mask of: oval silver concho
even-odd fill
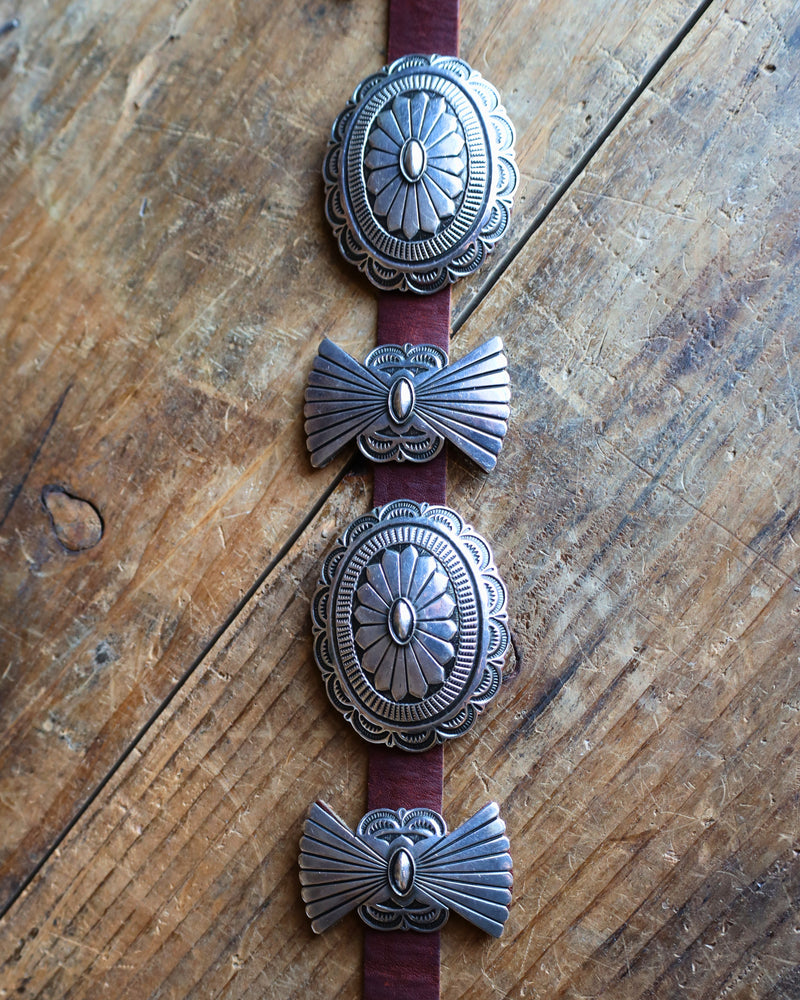
[[[507,594],[496,570],[489,545],[450,508],[402,500],[393,502],[353,521],[325,561],[312,607],[315,658],[331,701],[365,740],[419,752],[470,730],[479,712],[497,694],[510,641],[506,612]]]
[[[514,131],[495,89],[465,62],[454,57],[412,55],[403,57],[362,82],[334,124],[323,170],[326,192],[326,212],[343,254],[379,288],[431,293],[476,270],[508,226],[518,174],[514,159]]]

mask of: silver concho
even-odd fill
[[[353,521],[324,562],[312,609],[315,658],[331,702],[366,740],[418,752],[470,730],[480,710],[494,697],[500,687],[503,665],[510,643],[506,612],[507,594],[496,570],[489,545],[450,508],[399,499]]]
[[[412,55],[403,57],[362,82],[334,124],[323,170],[326,192],[326,212],[344,256],[380,288],[430,293],[476,270],[508,226],[518,174],[514,159],[514,131],[495,89],[464,61],[454,57]]]
[[[404,810],[378,809],[365,814],[354,833],[324,802],[313,804],[304,827],[299,864],[302,897],[314,931],[319,934],[355,908],[366,925],[379,930],[435,931],[445,924],[451,909],[489,934],[499,938],[508,917],[513,877],[509,843],[497,804],[491,802],[449,835],[443,818],[435,811],[423,808]]]
[[[494,337],[459,361],[448,365],[446,352],[432,345],[384,345],[372,351],[362,365],[328,339],[323,340],[309,377],[305,408],[307,441],[313,466],[322,467],[355,437],[362,453],[374,462],[399,461],[426,462],[438,454],[447,438],[487,472],[494,468],[507,430],[510,394],[507,361],[501,338]]]

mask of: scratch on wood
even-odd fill
[[[47,425],[33,454],[18,485],[12,490],[7,507],[0,522],[0,529],[2,529],[14,505],[25,485],[33,468],[39,457],[46,441],[54,426],[63,406],[67,396],[73,384],[72,380],[66,387],[55,405]]]
[[[798,396],[791,369],[789,362],[789,357],[787,352],[785,339],[782,337],[782,350],[786,365],[788,379],[794,405],[797,428],[800,431],[800,407],[798,404]]]
[[[796,585],[800,584],[800,580],[792,576],[765,556],[750,544],[741,539],[738,535],[700,507],[692,503],[689,499],[671,488],[658,474],[652,474],[610,441],[611,448],[643,473],[655,487],[661,486],[674,498],[684,503],[701,516],[718,527],[722,531],[749,552],[757,559],[763,562],[777,572],[787,581]]]

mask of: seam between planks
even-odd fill
[[[355,470],[357,460],[354,456],[320,495],[278,552],[235,606],[156,709],[139,729],[115,762],[49,846],[0,911],[0,921],[6,916],[122,766],[146,734],[167,709],[186,683],[212,651],[258,590],[283,561],[298,540],[346,476]],[[489,273],[486,281],[467,305],[453,318],[451,335],[457,334],[542,225],[614,132],[715,0],[703,0],[656,59],[599,133],[519,238]]]
[[[510,267],[532,237],[543,224],[648,88],[715,0],[703,0],[643,76],[639,82],[611,117],[515,243],[490,272],[484,284],[453,320],[452,335],[456,334],[489,294],[494,286]]]
[[[284,559],[355,464],[354,457],[331,482],[304,516],[284,544],[218,628],[208,642],[177,681],[164,699],[141,726],[104,777],[99,782],[76,812],[0,910],[0,921],[6,916],[51,857],[109,783],[150,729],[158,720],[194,673],[213,650],[259,589]]]

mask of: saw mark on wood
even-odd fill
[[[743,750],[761,734],[772,733],[775,722],[765,709],[764,717],[754,731],[744,736],[729,755],[715,757],[715,765],[720,772],[719,783],[724,792],[722,802],[716,807],[717,815],[714,819],[702,819],[698,816],[692,817],[693,823],[687,825],[687,829],[692,826],[697,827],[696,835],[690,835],[691,846],[683,851],[684,861],[678,863],[683,867],[691,866],[693,855],[709,837],[715,834],[717,826],[726,829],[728,825],[722,823],[725,814],[742,808],[739,803],[746,800],[747,794],[761,787],[763,780],[757,770],[750,781],[740,786],[734,796],[729,801],[726,792],[726,769],[729,765],[729,759],[736,760]],[[622,866],[613,873],[609,881],[604,885],[602,893],[595,893],[592,902],[596,903],[601,895],[613,890],[614,885],[623,883],[626,873],[642,850],[648,847],[657,838],[663,839],[665,831],[661,828],[651,828],[632,838],[633,853],[626,858]],[[665,926],[658,926],[652,937],[646,937],[632,957],[640,963],[651,954],[650,947],[656,937],[668,932],[671,927],[681,923],[684,913],[689,903],[676,910],[673,918]],[[747,696],[749,685],[745,682],[722,707],[718,715],[709,720],[703,732],[699,734],[692,734],[693,739],[702,740],[712,731],[714,726],[720,723],[725,715],[729,714],[734,703]],[[627,916],[627,923],[658,896],[660,889],[670,883],[672,879],[675,862],[665,855],[664,859],[671,863],[657,883],[654,891]],[[653,794],[661,791],[663,786],[673,780],[676,768],[680,766],[680,762],[667,769],[657,785],[649,790],[655,810],[659,812],[659,806]],[[576,882],[583,868],[595,858],[597,849],[590,848],[588,854],[576,868],[570,863],[570,882]],[[646,748],[652,738],[648,737],[628,762],[628,759],[613,777],[618,781],[631,766],[634,758]],[[540,896],[538,908],[538,919],[542,919],[553,907],[559,891],[543,903]],[[712,914],[700,934],[692,939],[684,950],[683,955],[712,927],[716,926],[717,920]],[[566,930],[555,942],[548,943],[528,968],[532,969],[541,961],[553,945],[564,940],[568,933]],[[745,879],[737,878],[737,885],[733,892],[738,894],[741,890],[752,889],[753,885],[757,886],[764,880],[760,877],[748,885]],[[790,810],[793,797],[790,793],[788,798],[782,799],[782,805],[770,810],[774,816],[783,808]],[[734,830],[730,835],[731,841],[735,843],[737,852],[742,850],[748,842],[742,843]],[[630,974],[633,965],[626,949],[624,975]],[[690,793],[685,801],[689,803],[695,796],[696,789],[691,783],[685,784]],[[612,934],[601,947],[605,949],[616,944],[617,936]],[[713,883],[715,874],[728,874],[734,877],[734,872],[717,872],[710,875],[709,882]],[[754,824],[753,837],[758,836],[762,824]],[[538,813],[526,823],[526,830],[532,826],[538,815]],[[704,904],[714,895],[708,890],[702,900]],[[697,893],[690,893],[690,903],[696,905]],[[553,804],[548,801],[540,808],[553,808]],[[617,829],[623,828],[627,820],[623,819]],[[772,828],[773,824],[764,824],[764,828]],[[770,806],[774,807],[776,803],[770,799]],[[739,895],[738,900],[747,898],[743,895]],[[680,811],[671,813],[680,817]],[[792,854],[797,857],[798,853],[795,849]],[[526,962],[530,961],[526,952]],[[774,864],[770,871],[776,870]],[[730,905],[737,905],[735,894],[735,902]],[[786,751],[786,747],[778,756]],[[689,929],[684,925],[684,931]],[[681,959],[680,955],[674,957]]]
[[[793,577],[747,542],[742,539],[733,531],[700,507],[689,500],[687,496],[673,489],[663,478],[662,474],[669,466],[669,461],[655,474],[651,473],[610,441],[607,441],[612,450],[619,455],[648,478],[650,486],[654,489],[662,487],[677,501],[686,505],[709,522],[713,524],[754,556],[756,560],[761,561],[774,570],[786,581],[796,585],[800,585],[800,578]]]

